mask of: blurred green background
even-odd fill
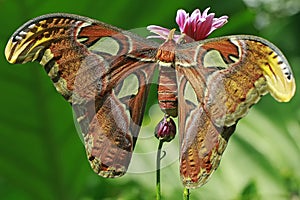
[[[17,199],[78,199],[82,200],[103,199],[155,199],[155,172],[139,173],[129,173],[119,179],[105,179],[94,174],[88,163],[83,146],[74,126],[71,108],[55,90],[44,70],[37,63],[15,66],[8,64],[3,56],[6,43],[13,32],[27,20],[46,13],[63,12],[85,15],[127,30],[154,24],[171,28],[176,27],[175,18],[177,9],[182,8],[191,13],[195,8],[204,9],[209,6],[216,16],[229,15],[229,22],[223,28],[213,33],[211,37],[234,34],[254,34],[268,39],[282,50],[291,64],[298,86],[300,78],[300,25],[300,0],[294,0],[226,0],[183,0],[179,1],[169,0],[165,1],[161,0],[144,1],[138,0],[107,1],[101,0],[63,0],[0,0],[1,29],[0,34],[0,88],[2,93],[0,99],[0,199],[10,200]],[[238,125],[237,131],[233,135],[225,152],[219,168],[205,186],[191,191],[191,199],[217,200],[222,199],[270,199],[274,200],[281,199],[300,200],[300,128],[299,89],[290,103],[278,103],[269,95],[265,96]],[[182,199],[182,186],[179,178],[178,161],[166,166],[162,171],[162,194],[165,199]],[[157,141],[152,137],[147,144],[156,147]],[[152,132],[156,124],[150,124],[144,131]],[[142,166],[150,160],[140,161],[138,165]],[[137,151],[145,148],[138,144]]]

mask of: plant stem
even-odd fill
[[[183,195],[183,199],[185,200],[189,200],[190,192],[188,188],[184,188]]]
[[[157,150],[156,167],[156,200],[161,200],[161,193],[160,176],[160,168],[161,154],[161,150],[164,142],[161,140],[159,140],[158,150]]]

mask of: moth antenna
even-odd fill
[[[185,43],[185,39],[186,35],[185,33],[182,33],[178,39],[177,42],[177,44],[181,44]]]
[[[174,27],[172,30],[171,29],[168,36],[168,40],[172,40],[174,36],[174,34],[176,30]]]

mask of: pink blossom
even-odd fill
[[[186,42],[198,41],[206,38],[215,30],[222,27],[223,25],[227,23],[228,16],[222,16],[218,18],[215,18],[215,13],[208,13],[210,8],[206,8],[201,15],[201,11],[198,9],[194,10],[190,16],[185,10],[181,9],[177,10],[176,22],[178,25],[181,33],[186,35],[184,38]],[[166,28],[154,25],[151,25],[147,27],[148,30],[156,35],[149,36],[148,38],[156,38],[167,39],[169,34],[170,30]],[[178,42],[180,35],[175,34],[173,39]]]

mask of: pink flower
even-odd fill
[[[198,41],[202,40],[208,37],[208,35],[218,28],[220,28],[227,22],[228,16],[223,16],[219,18],[215,18],[215,13],[207,14],[210,8],[206,8],[201,15],[201,13],[199,9],[194,10],[191,16],[185,10],[181,9],[177,10],[176,22],[178,25],[181,33],[186,35],[184,38],[186,42]],[[167,39],[169,34],[170,30],[166,28],[154,25],[147,26],[148,31],[158,35],[153,35],[147,38],[156,38]],[[181,36],[175,34],[173,39],[177,42]]]

